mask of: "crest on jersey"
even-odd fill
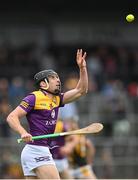
[[[51,113],[51,117],[54,118],[55,118],[55,110],[53,109]]]

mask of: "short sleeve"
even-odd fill
[[[28,113],[29,112],[34,108],[35,102],[35,95],[34,94],[30,94],[24,98],[21,102],[19,106],[23,109]]]
[[[64,93],[62,93],[58,96],[60,96],[60,102],[59,107],[64,107],[63,100]]]

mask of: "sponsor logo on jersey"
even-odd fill
[[[52,120],[50,121],[46,121],[46,125],[48,126],[51,125],[49,126],[54,125],[56,124],[56,120]]]

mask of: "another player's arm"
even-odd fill
[[[20,134],[20,135],[24,142],[25,141],[27,142],[32,140],[32,138],[31,134],[28,133],[21,124],[20,121],[21,118],[25,116],[26,116],[27,112],[20,107],[19,106],[9,114],[7,118],[7,121],[10,127],[15,131]]]
[[[71,154],[75,147],[78,142],[78,137],[75,135],[69,135],[71,136],[67,136],[65,139],[66,143],[65,141],[65,145],[60,148],[60,153],[67,156]]]
[[[86,141],[87,157],[86,155],[87,163],[92,165],[93,163],[94,158],[95,154],[95,150],[96,151],[94,146],[90,139],[87,138]]]
[[[63,103],[66,104],[71,102],[86,94],[88,90],[88,75],[87,71],[85,57],[86,59],[86,53],[85,51],[83,55],[82,50],[83,49],[77,51],[77,53],[76,60],[80,70],[80,75],[79,80],[77,84],[76,88],[73,89],[66,92],[65,92],[63,100]]]

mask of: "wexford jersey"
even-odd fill
[[[50,148],[52,155],[54,159],[64,159],[65,157],[66,156],[60,153],[60,148],[65,145],[65,136],[60,136],[58,137],[52,138],[51,145],[52,145],[51,147],[53,148]],[[56,125],[55,132],[56,133],[63,132],[67,131],[68,128],[66,123],[60,120],[58,120]]]
[[[52,99],[50,98],[49,97],[45,91],[39,90],[33,92],[24,98],[20,104],[20,107],[26,111],[27,113],[26,117],[28,121],[29,125],[30,133],[32,136],[36,136],[41,135],[54,133],[56,122],[57,120],[59,107],[65,106],[62,103],[63,98],[63,94],[57,95],[55,95]],[[50,142],[50,139],[39,139],[41,140],[36,140],[33,142],[29,142],[29,144],[48,146],[49,146]]]

